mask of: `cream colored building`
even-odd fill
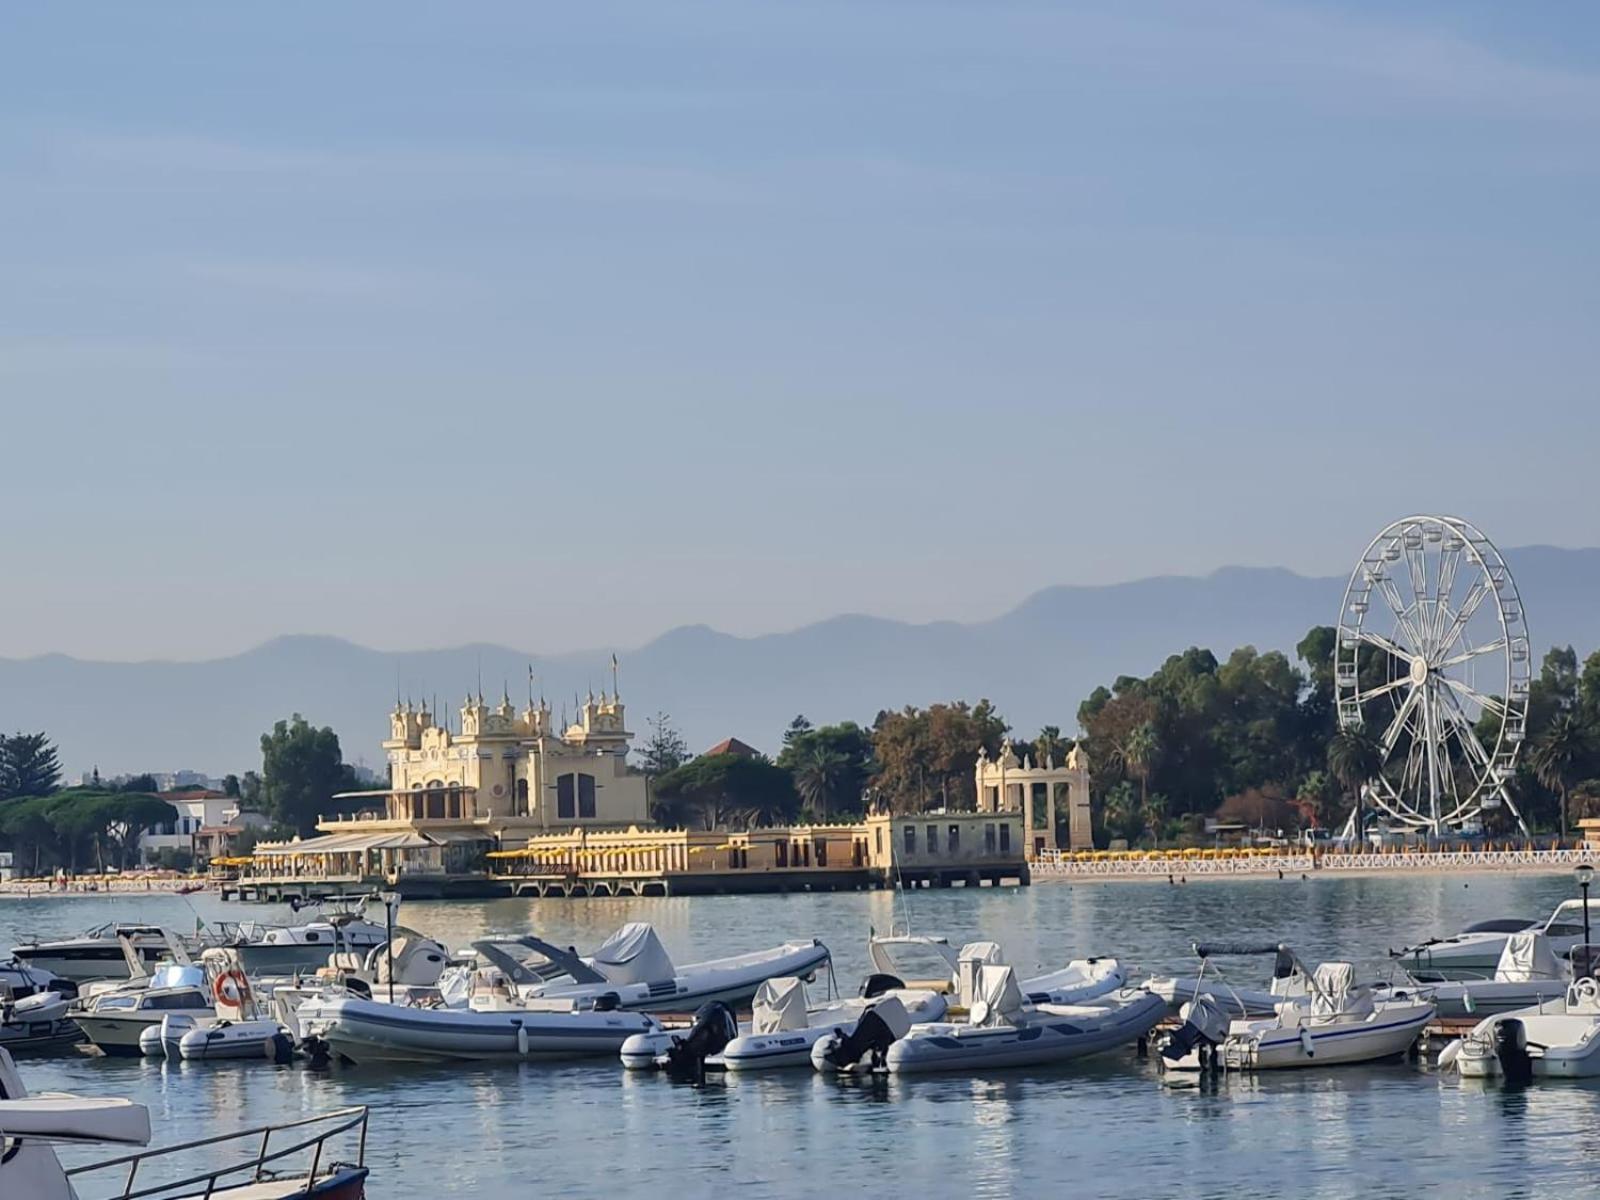
[[[1020,762],[1008,743],[997,758],[990,759],[985,749],[980,751],[974,772],[979,813],[1021,813],[1023,827],[1029,831],[1025,852],[1030,860],[1046,850],[1060,849],[1056,835],[1058,810],[1066,808],[1070,849],[1093,849],[1087,754],[1077,745],[1069,751],[1064,764],[1058,766],[1051,757],[1038,766],[1026,755]]]
[[[577,719],[564,730],[553,729],[549,704],[542,701],[517,713],[507,695],[493,708],[480,696],[468,696],[460,710],[459,733],[437,725],[428,709],[398,704],[390,715],[391,735],[383,744],[391,768],[391,819],[497,820],[530,833],[575,828],[618,828],[647,823],[650,815],[646,778],[628,772],[626,759],[632,734],[626,729],[622,701],[603,692],[597,700],[592,693],[579,707]]]

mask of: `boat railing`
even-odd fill
[[[224,1180],[247,1173],[249,1182],[265,1179],[267,1166],[309,1150],[312,1154],[305,1175],[308,1193],[321,1168],[335,1166],[333,1159],[324,1162],[324,1149],[330,1140],[352,1130],[359,1130],[355,1166],[363,1166],[369,1108],[355,1106],[276,1125],[263,1126],[143,1151],[65,1170],[69,1178],[126,1166],[128,1172],[121,1191],[107,1196],[104,1200],[136,1200],[203,1186],[203,1197],[210,1198]],[[149,1185],[135,1190],[139,1169],[147,1162],[179,1153],[256,1139],[260,1141],[252,1158],[176,1180]],[[325,1127],[288,1146],[273,1147],[273,1134],[319,1126]]]

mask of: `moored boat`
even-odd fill
[[[1594,978],[1586,977],[1572,982],[1561,999],[1488,1017],[1463,1038],[1447,1046],[1440,1056],[1440,1068],[1453,1068],[1464,1078],[1501,1078],[1514,1083],[1525,1083],[1538,1078],[1588,1078],[1600,1076],[1600,985]]]
[[[150,1110],[129,1100],[55,1095],[30,1097],[9,1054],[0,1048],[0,1130],[4,1130],[4,1153],[0,1153],[0,1196],[24,1200],[77,1200],[75,1181],[115,1172],[118,1195],[164,1200],[363,1200],[368,1169],[363,1165],[367,1111],[364,1107],[346,1108],[294,1122],[256,1128],[63,1169],[52,1143],[102,1143],[144,1146],[151,1140]],[[354,1162],[340,1162],[334,1154],[354,1139]],[[169,1182],[145,1183],[153,1176],[168,1178]],[[219,1158],[233,1160],[230,1165],[218,1165]]]

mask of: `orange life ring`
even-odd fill
[[[214,997],[218,1003],[240,1008],[249,1000],[250,990],[248,979],[243,970],[231,969],[220,974],[216,979],[213,986]]]

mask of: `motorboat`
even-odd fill
[[[79,983],[91,980],[128,978],[133,974],[123,943],[131,945],[133,952],[148,970],[172,955],[175,945],[197,953],[200,945],[195,939],[184,939],[161,926],[112,922],[97,926],[76,937],[53,940],[34,939],[15,946],[11,953],[22,965]]]
[[[814,1006],[809,1003],[803,979],[783,976],[763,983],[754,996],[751,1020],[704,1059],[706,1068],[738,1072],[812,1066],[814,1045],[855,1026],[865,1011],[891,1000],[909,1014],[907,1020],[935,1021],[943,1018],[949,1005],[943,992],[924,988],[906,988],[893,976],[873,974],[863,983],[858,996]],[[684,1041],[681,1031],[663,1029],[631,1037],[619,1051],[624,1066],[632,1070],[669,1067],[674,1043]]]
[[[526,998],[516,995],[507,983],[491,979],[499,973],[485,968],[482,989],[473,994],[468,1008],[426,1007],[347,995],[329,995],[301,1007],[302,1048],[315,1055],[323,1047],[356,1063],[549,1058],[616,1055],[631,1036],[660,1030],[660,1023],[648,1013],[621,1010],[591,998]]]
[[[69,998],[77,996],[77,983],[13,957],[0,961],[0,996],[9,995],[12,999],[19,1000],[37,993],[52,992]]]
[[[1257,954],[1261,948],[1196,943],[1193,948],[1200,961],[1200,967],[1196,975],[1147,979],[1143,986],[1164,1001],[1171,1012],[1176,1013],[1202,995],[1208,997],[1212,1006],[1230,1017],[1272,1016],[1285,1001],[1305,998],[1308,989],[1304,972],[1296,956],[1286,948],[1273,948],[1274,964],[1272,977],[1267,989],[1240,987],[1225,979],[1214,963],[1215,957],[1236,954]]]
[[[330,953],[363,955],[389,941],[386,926],[366,920],[360,912],[340,911],[297,925],[273,926],[245,923],[234,928],[222,946],[235,951],[244,970],[251,975],[277,974],[316,970],[327,962]]]
[[[102,1181],[95,1193],[105,1192],[106,1175],[114,1174],[117,1194],[196,1200],[362,1200],[368,1170],[363,1164],[367,1110],[363,1107],[346,1108],[277,1126],[263,1126],[152,1151],[138,1152],[64,1169],[53,1145],[97,1143],[142,1147],[151,1140],[150,1110],[129,1100],[58,1095],[30,1096],[9,1053],[0,1048],[0,1144],[0,1196],[24,1200],[77,1200],[76,1183],[85,1178]],[[355,1141],[355,1162],[340,1162],[334,1155]],[[154,1177],[171,1183],[145,1183]]]
[[[712,1000],[732,1005],[749,1002],[764,981],[783,976],[810,978],[830,962],[830,951],[819,940],[793,941],[762,950],[677,967],[649,923],[635,922],[620,927],[588,958],[531,936],[505,940],[486,940],[472,943],[477,956],[502,973],[523,999],[570,1000],[581,1003],[604,999],[623,1010],[688,1012]],[[458,993],[463,975],[473,968],[457,968],[449,979],[441,977],[440,988],[448,994]]]
[[[868,950],[875,974],[905,981],[901,986],[918,990],[959,991],[958,971],[961,961],[1000,964],[1005,958],[996,942],[971,942],[956,951],[946,938],[908,934],[879,935],[870,931]],[[1077,1003],[1127,986],[1126,975],[1117,958],[1101,956],[1070,961],[1057,971],[1021,980],[1021,986],[1028,1000],[1039,1003]]]
[[[1500,1078],[1513,1083],[1526,1083],[1538,1078],[1587,1078],[1600,1076],[1600,983],[1590,976],[1573,981],[1561,999],[1488,1017],[1463,1038],[1448,1044],[1438,1060],[1441,1069],[1454,1069],[1465,1078]]]
[[[1263,1070],[1370,1062],[1401,1055],[1413,1047],[1437,1009],[1427,990],[1411,992],[1396,988],[1379,1000],[1371,987],[1355,985],[1355,968],[1348,962],[1323,963],[1313,973],[1300,968],[1307,985],[1307,995],[1283,1000],[1272,1017],[1233,1019],[1206,992],[1182,1007],[1183,1026],[1162,1041],[1158,1062],[1166,1071]],[[1292,952],[1279,945],[1255,951],[1280,955]]]
[[[202,955],[202,966],[211,989],[213,1012],[207,1017],[180,1010],[166,1012],[160,1022],[146,1026],[139,1034],[140,1052],[146,1057],[163,1057],[170,1060],[202,1060],[260,1058],[287,1063],[293,1056],[295,1039],[288,1029],[264,1012],[234,950],[213,948]]]
[[[412,930],[396,926],[394,941],[360,954],[349,951],[330,955],[326,964],[310,978],[273,979],[259,976],[255,984],[263,1006],[269,1008],[277,1021],[289,1029],[297,1041],[307,1036],[306,1022],[317,1019],[321,1003],[349,994],[363,999],[377,998],[390,1003],[417,1006],[466,1008],[470,990],[470,974],[457,979],[460,987],[453,999],[440,990],[441,975],[455,960],[444,945]]]
[[[1564,998],[1573,979],[1570,961],[1556,957],[1543,931],[1533,930],[1510,934],[1492,976],[1479,979],[1461,978],[1424,985],[1435,1001],[1439,1016],[1453,1018],[1510,1011]]]
[[[885,1069],[892,1074],[959,1071],[976,1072],[1004,1068],[1058,1064],[1131,1044],[1145,1038],[1165,1014],[1165,1003],[1146,990],[1123,988],[1077,1004],[1037,1003],[1027,999],[1012,967],[981,962],[964,973],[964,988],[971,987],[966,1022],[915,1023],[888,1045],[882,1057]]]
[[[116,1056],[136,1056],[142,1053],[140,1036],[147,1027],[160,1025],[169,1014],[180,1014],[199,1019],[214,1017],[213,998],[204,968],[193,963],[162,966],[153,974],[147,986],[121,991],[102,992],[80,1003],[73,1015],[87,1039],[104,1054]]]
[[[1418,980],[1431,981],[1488,976],[1496,970],[1507,941],[1513,934],[1534,931],[1543,933],[1553,953],[1563,957],[1582,944],[1584,937],[1585,900],[1569,899],[1559,904],[1543,923],[1504,919],[1489,920],[1472,925],[1452,936],[1432,939],[1390,954]],[[1600,898],[1589,903],[1591,922],[1600,919]]]
[[[0,999],[0,1048],[8,1049],[15,1054],[57,1051],[72,1046],[83,1039],[83,1032],[68,1012],[74,998],[55,992],[36,992],[19,999]]]

